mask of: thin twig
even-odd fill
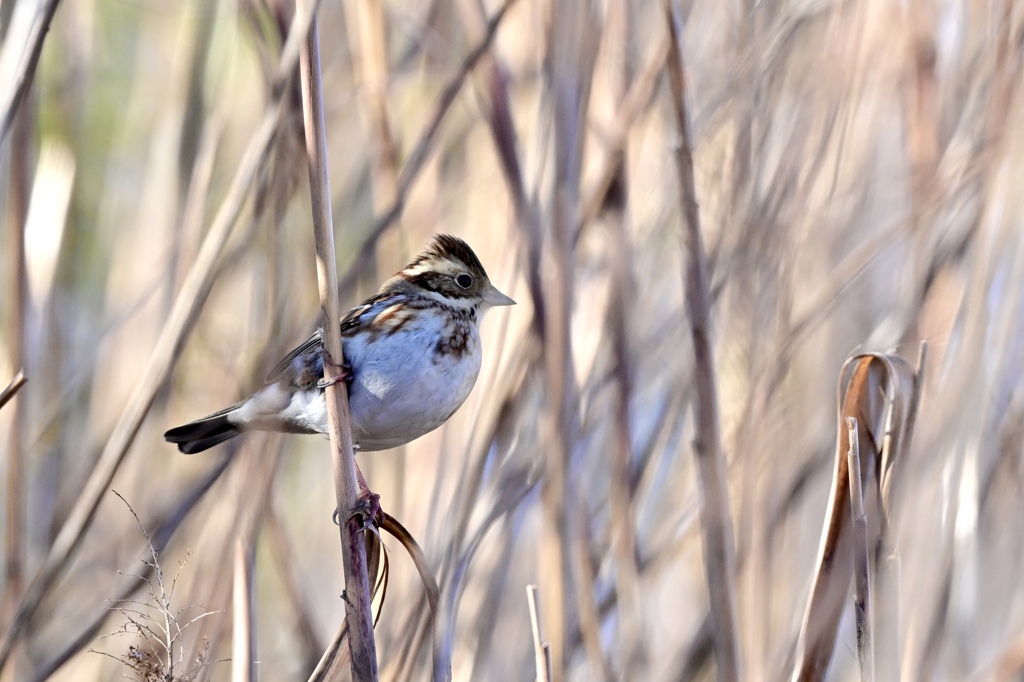
[[[621,166],[629,136],[640,117],[649,107],[661,74],[666,66],[666,60],[670,55],[668,37],[660,36],[648,50],[642,67],[631,80],[618,109],[604,136],[603,157],[596,178],[582,204],[581,217],[576,227],[575,241],[579,242],[585,228],[592,223],[602,209],[609,191]]]
[[[735,551],[725,463],[721,447],[720,420],[711,331],[711,308],[706,256],[703,245],[694,176],[689,115],[686,99],[688,95],[681,43],[681,27],[677,25],[676,11],[669,0],[665,5],[671,38],[671,56],[668,63],[672,97],[680,141],[675,154],[680,182],[688,256],[685,291],[686,304],[691,323],[697,392],[694,405],[695,419],[694,447],[700,488],[700,513],[706,577],[712,616],[718,679],[730,681],[742,679],[735,599]]]
[[[378,679],[366,548],[363,542],[363,521],[360,515],[346,513],[356,508],[359,496],[346,384],[332,382],[325,390],[332,454],[333,473],[338,509],[342,510],[343,523],[339,524],[346,585],[345,608],[353,679],[367,682]],[[340,308],[330,196],[317,20],[314,15],[300,60],[303,110],[313,218],[313,225],[322,316],[322,331],[325,351],[324,374],[328,382],[341,371],[343,352],[340,333]],[[298,6],[308,6],[308,0]]]
[[[116,491],[112,491],[128,508],[146,541],[149,551],[149,558],[142,561],[148,572],[152,572],[152,578],[140,575],[131,575],[140,582],[149,586],[149,599],[145,602],[132,599],[115,601],[140,608],[117,606],[110,609],[121,614],[128,621],[115,634],[133,633],[141,638],[145,646],[141,649],[137,647],[129,647],[130,654],[114,658],[141,675],[147,679],[178,680],[185,682],[194,680],[197,673],[208,665],[205,654],[197,658],[194,666],[175,672],[175,665],[180,664],[184,667],[182,636],[187,627],[214,612],[207,612],[190,619],[182,625],[177,618],[194,606],[187,606],[176,611],[172,610],[171,601],[175,585],[190,555],[181,563],[168,588],[160,561],[159,551],[135,510],[122,495]],[[140,653],[143,658],[136,658],[135,653]]]
[[[916,367],[914,385],[910,402],[905,413],[905,438],[902,446],[905,454],[909,452],[910,446],[915,430],[917,418],[920,407],[920,402],[926,376],[929,343],[925,340],[921,340],[919,344],[919,350]]]

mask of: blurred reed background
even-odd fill
[[[373,489],[422,544],[441,587],[440,645],[450,654],[455,680],[533,680],[536,669],[525,586],[535,583],[557,680],[685,680],[715,678],[693,449],[694,361],[683,297],[686,259],[676,150],[680,139],[666,73],[670,52],[665,4],[635,0],[583,3],[533,0],[434,2],[323,2],[320,25],[342,305],[356,304],[440,231],[468,239],[498,287],[520,302],[485,319],[485,365],[470,400],[443,428],[401,449],[358,458]],[[150,532],[169,580],[183,563],[171,604],[198,620],[182,636],[186,663],[208,643],[211,662],[198,679],[306,680],[343,617],[341,564],[327,441],[314,437],[251,435],[201,456],[185,457],[160,438],[164,429],[229,404],[259,384],[277,359],[312,330],[319,314],[297,83],[282,89],[276,74],[294,7],[288,1],[65,0],[56,11],[31,88],[2,144],[1,386],[23,366],[29,382],[0,412],[4,529],[1,639],[13,646],[0,680],[115,680],[132,673],[116,660],[140,642],[128,635],[100,638],[126,624],[108,599],[149,599],[130,574],[146,571],[147,545],[120,492]],[[906,679],[1020,679],[1024,665],[1024,469],[1024,299],[1024,116],[1020,95],[1024,6],[1009,0],[743,2],[673,4],[683,30],[697,193],[712,282],[715,364],[736,551],[736,628],[744,680],[787,679],[813,574],[832,473],[837,373],[849,352],[893,349],[914,363],[920,339],[930,343],[925,391],[897,508],[901,666]],[[386,538],[393,572],[376,634],[382,680],[428,680],[432,636],[423,588],[399,544]],[[10,88],[35,15],[53,3],[3,2],[0,90]],[[848,609],[828,678],[858,679],[852,611]],[[27,589],[39,606],[11,630]],[[261,127],[271,135],[264,154],[252,156]]]

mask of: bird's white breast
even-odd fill
[[[353,368],[354,377],[349,392],[354,438],[362,450],[379,450],[395,447],[415,439],[436,428],[450,417],[467,398],[477,378],[481,364],[480,342],[475,321],[465,321],[466,335],[464,352],[437,353],[438,342],[452,332],[444,316],[434,314],[428,309],[395,332],[376,335],[358,334],[344,340],[344,355]]]

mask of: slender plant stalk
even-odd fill
[[[15,116],[31,85],[41,53],[44,40],[48,32],[54,15],[59,4],[59,0],[47,0],[44,6],[38,8],[29,31],[24,51],[19,61],[13,78],[0,105],[0,145],[4,142],[14,123]]]
[[[345,576],[345,599],[353,680],[368,681],[378,679],[369,576],[361,516],[347,511],[356,509],[359,497],[346,384],[338,381],[325,388],[332,453],[333,474],[338,508],[342,511],[340,529]],[[330,198],[317,20],[314,15],[300,60],[307,157],[308,158],[318,279],[322,312],[322,331],[325,349],[324,378],[330,380],[342,371],[343,353],[340,332],[340,307]]]
[[[31,150],[34,138],[36,110],[31,99],[20,110],[14,121],[14,132],[11,140],[7,197],[5,253],[4,264],[7,276],[2,280],[8,313],[4,326],[4,335],[12,367],[34,366],[25,349],[26,329],[26,312],[29,295],[25,249],[25,236],[32,181]],[[6,521],[4,543],[5,567],[0,604],[0,618],[6,620],[15,613],[19,599],[24,591],[27,549],[26,461],[24,428],[26,424],[26,400],[12,403],[7,413],[9,429],[6,435]],[[23,368],[7,388],[0,392],[0,409],[8,402],[26,382]]]
[[[672,96],[680,140],[675,154],[680,182],[688,257],[685,292],[686,306],[690,320],[695,361],[695,377],[696,386],[694,447],[700,491],[700,514],[706,578],[710,601],[718,679],[726,681],[742,680],[735,596],[735,550],[725,462],[721,447],[720,421],[711,332],[711,303],[708,268],[702,240],[699,212],[695,186],[685,72],[680,41],[681,34],[671,2],[666,2],[667,19],[672,38],[669,71]]]
[[[254,572],[255,549],[249,538],[239,538],[236,542],[234,553],[232,659],[232,682],[254,682],[258,679],[255,663],[256,647],[256,638],[254,618]]]
[[[617,169],[613,181],[608,184],[603,202],[608,226],[608,260],[612,294],[609,298],[607,317],[613,356],[614,405],[612,409],[614,434],[609,450],[613,484],[608,493],[614,526],[611,530],[616,589],[620,611],[618,635],[624,655],[626,677],[643,677],[640,667],[646,659],[643,610],[637,562],[640,555],[636,529],[637,505],[634,486],[629,483],[634,454],[632,449],[634,426],[630,411],[635,388],[631,327],[635,324],[633,303],[635,291],[632,267],[633,253],[629,238],[629,221],[628,204],[631,178],[625,162],[629,155],[624,138],[619,152],[608,165]],[[623,45],[631,49],[631,16],[626,0],[610,4],[604,41],[609,45]],[[622,64],[612,70],[611,89],[621,111],[633,73],[629,60],[622,60]],[[606,673],[604,679],[615,679],[614,675]]]
[[[256,552],[261,530],[270,510],[275,475],[283,450],[281,433],[272,433],[247,441],[252,454],[260,453],[257,461],[238,471],[234,482],[235,490],[232,497],[240,502],[235,533],[235,547],[231,579],[232,601],[232,682],[255,682],[260,678],[258,665]]]
[[[547,90],[554,140],[551,197],[551,227],[546,246],[553,268],[541,273],[542,291],[531,291],[540,303],[534,307],[542,317],[547,413],[540,429],[545,452],[545,468],[541,495],[542,505],[549,521],[541,538],[540,569],[544,578],[544,624],[550,647],[552,679],[559,682],[567,678],[572,656],[566,648],[572,615],[580,601],[593,599],[574,578],[572,569],[573,557],[585,554],[583,526],[590,521],[577,504],[577,482],[571,478],[573,444],[577,436],[579,396],[572,344],[575,256],[572,245],[581,187],[584,138],[598,42],[597,21],[593,8],[587,4],[554,3],[548,37]]]
[[[879,422],[880,403],[873,388],[882,384],[882,365],[856,356],[848,359],[841,370],[837,388],[838,428],[832,489],[826,512],[818,561],[797,645],[797,652],[791,676],[792,680],[808,681],[824,679],[832,658],[840,618],[849,597],[854,563],[853,525],[851,512],[848,452],[850,448],[848,430],[843,417],[856,415],[861,461],[869,464],[872,471],[876,471],[878,456],[875,437],[869,429]],[[852,376],[846,377],[847,369],[852,369]]]
[[[601,616],[599,606],[593,597],[597,592],[597,566],[591,554],[593,543],[592,532],[587,523],[579,523],[574,539],[570,546],[570,558],[578,598],[576,618],[583,650],[590,668],[590,679],[609,681],[616,679],[611,663],[608,659],[601,632]],[[578,489],[576,493],[576,515],[581,519],[587,519],[587,501],[584,489]],[[621,604],[628,601],[627,595],[618,589],[614,592],[616,606],[625,611]],[[571,636],[567,636],[565,646],[568,651],[573,651]],[[613,481],[627,481],[613,474]],[[616,565],[616,579],[620,568]],[[613,507],[612,515],[617,514]],[[620,627],[620,632],[626,628]]]

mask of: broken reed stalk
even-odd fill
[[[361,682],[377,680],[377,669],[370,587],[366,549],[363,542],[363,522],[360,515],[348,514],[357,506],[359,497],[346,384],[340,381],[327,386],[325,392],[332,453],[332,467],[338,508],[341,512],[340,532],[345,576],[345,604],[352,677]],[[319,290],[321,303],[325,380],[330,381],[341,372],[343,356],[340,332],[340,307],[330,197],[317,19],[314,13],[300,59],[302,98]],[[309,8],[310,0],[298,4]]]
[[[696,384],[694,449],[700,490],[700,516],[706,580],[708,588],[718,679],[728,681],[742,679],[735,599],[735,549],[733,543],[733,530],[724,456],[721,449],[720,421],[711,332],[711,303],[707,262],[702,241],[699,211],[695,187],[685,71],[681,46],[681,32],[671,1],[666,1],[666,16],[671,39],[671,50],[668,67],[679,142],[675,155],[679,176],[688,260],[685,287],[686,305],[691,324],[694,358],[694,376]]]
[[[849,481],[853,527],[854,563],[854,604],[856,623],[858,655],[862,682],[874,682],[874,658],[871,621],[870,556],[864,498],[862,485],[859,440],[856,417],[846,417],[849,441],[848,460]]]
[[[530,614],[531,626],[535,659],[535,666],[537,674],[536,682],[550,682],[550,664],[549,647],[544,641],[542,636],[537,595],[538,589],[536,585],[528,585],[526,589]]]
[[[189,272],[176,298],[144,371],[127,403],[98,460],[44,561],[23,595],[16,614],[8,624],[0,645],[0,672],[4,668],[17,641],[22,635],[43,599],[70,562],[94,516],[102,497],[108,489],[157,395],[170,373],[220,270],[218,262],[258,171],[264,164],[289,101],[286,95],[298,59],[299,43],[309,25],[311,13],[298,11],[293,19],[271,90],[275,96],[266,105],[262,118],[248,145]],[[310,0],[314,11],[320,0]]]
[[[0,409],[15,396],[15,395],[27,381],[23,370],[20,370],[10,383],[0,394]]]

